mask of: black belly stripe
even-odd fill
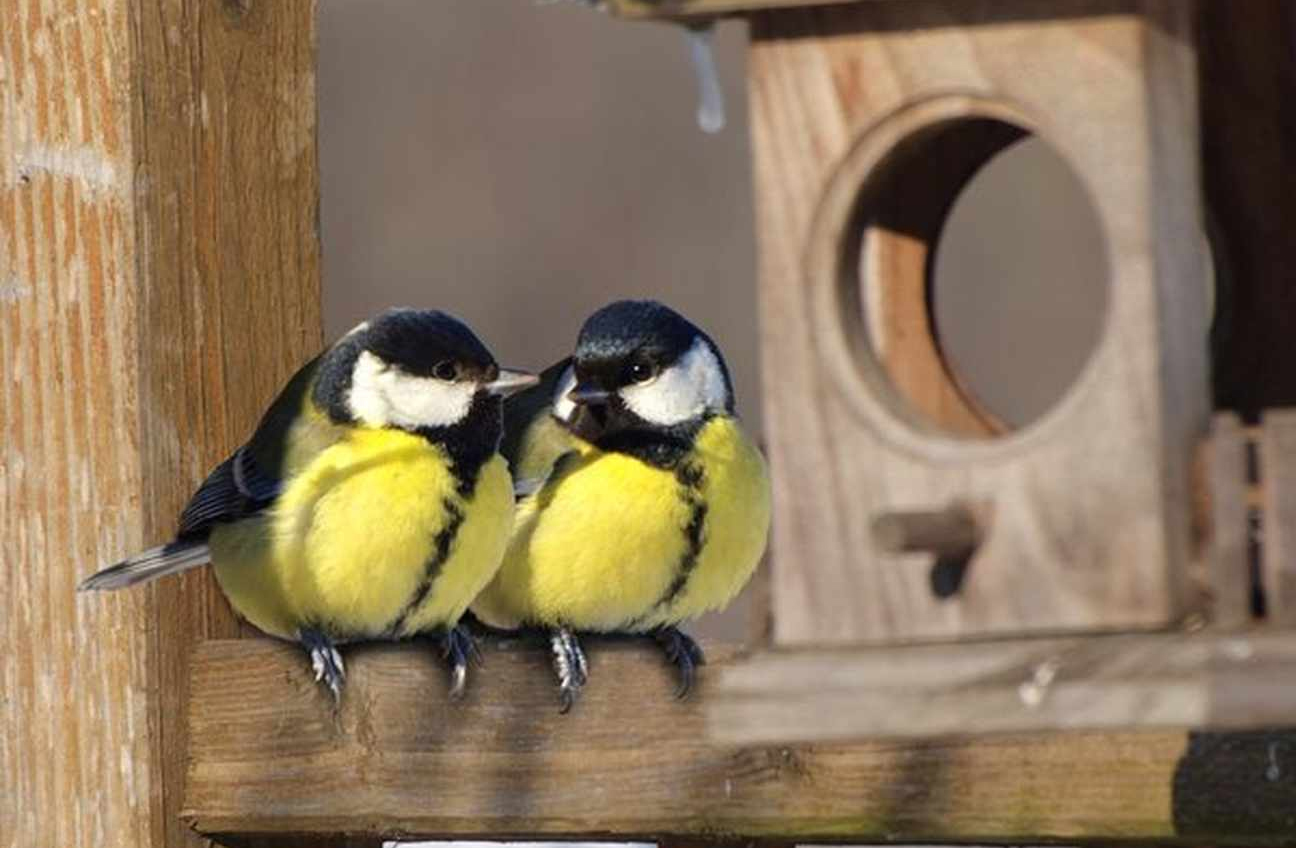
[[[683,463],[677,468],[675,477],[681,486],[681,496],[691,507],[690,520],[683,530],[686,542],[686,549],[677,565],[675,577],[662,595],[652,608],[653,612],[669,606],[684,590],[697,565],[705,540],[705,523],[708,509],[700,490],[704,475],[702,467],[689,463]]]
[[[404,627],[407,619],[424,603],[436,579],[449,556],[455,538],[464,520],[464,514],[461,508],[448,497],[442,500],[448,517],[447,523],[435,537],[433,553],[425,565],[425,573],[411,599],[388,628],[387,632],[392,635],[398,635]]]

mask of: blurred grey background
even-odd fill
[[[529,0],[321,0],[319,98],[326,333],[331,338],[383,307],[401,305],[443,308],[467,320],[505,363],[539,368],[566,355],[585,316],[613,298],[660,298],[706,328],[723,348],[735,379],[740,415],[760,434],[753,223],[744,74],[745,27],[736,21],[723,24],[715,40],[728,109],[729,126],[717,135],[704,135],[695,124],[696,88],[683,36],[671,26],[616,21],[574,2],[537,5]],[[1101,239],[1078,182],[1046,145],[1030,139],[998,156],[971,184],[951,214],[934,269],[934,306],[942,347],[970,390],[1009,423],[1027,424],[1058,399],[1077,375],[1100,331],[1106,279]],[[704,635],[735,639],[743,636],[748,603],[741,601],[696,629]]]

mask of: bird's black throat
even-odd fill
[[[457,481],[457,490],[460,496],[466,498],[474,491],[481,467],[498,451],[503,425],[502,399],[479,390],[474,397],[467,415],[452,425],[420,428],[413,432],[444,449],[450,458],[451,470]]]

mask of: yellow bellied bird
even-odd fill
[[[81,583],[82,590],[116,589],[211,562],[219,584],[236,612],[267,634],[299,643],[309,653],[317,678],[339,698],[346,671],[336,645],[352,641],[401,639],[423,633],[438,637],[452,670],[451,695],[461,694],[474,646],[458,619],[499,567],[514,513],[512,481],[498,447],[502,433],[502,397],[536,382],[534,375],[500,369],[491,353],[464,323],[440,311],[392,309],[355,328],[296,373],[264,415],[252,438],[210,474],[183,511],[175,540],[102,570]]]
[[[577,637],[583,632],[653,636],[680,671],[679,697],[686,696],[704,656],[695,642],[678,628],[681,623],[728,604],[750,578],[766,547],[770,518],[770,489],[764,460],[736,419],[731,378],[713,339],[682,316],[655,301],[621,301],[598,310],[581,328],[573,357],[546,370],[539,385],[509,399],[505,405],[505,438],[502,450],[511,463],[520,498],[513,533],[501,569],[471,609],[487,626],[542,629],[548,633],[563,711],[569,710],[587,679],[587,663]]]

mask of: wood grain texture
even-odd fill
[[[1296,54],[1292,47],[1296,21],[1296,5],[1288,0],[1248,0],[1242,3],[1198,2],[1199,15],[1204,189],[1211,215],[1220,289],[1215,324],[1213,369],[1216,406],[1238,411],[1253,422],[1264,408],[1296,405],[1296,361],[1290,354],[1291,339],[1296,335],[1296,286],[1292,286],[1292,269],[1296,267],[1296,240],[1289,237],[1296,214],[1296,123],[1291,120],[1291,96],[1296,87]]]
[[[0,238],[0,392],[0,552],[0,615],[12,661],[3,664],[0,845],[178,846],[196,841],[177,819],[183,765],[189,648],[195,640],[240,632],[213,582],[203,573],[120,594],[75,597],[74,584],[96,568],[173,534],[177,513],[200,478],[245,437],[280,384],[320,343],[314,84],[314,3],[310,0],[258,4],[163,0],[123,3],[5,0],[0,5],[5,73],[0,74]]]
[[[0,669],[0,844],[14,848],[41,845],[134,845],[136,835],[150,840],[157,775],[149,767],[150,651],[142,630],[154,606],[147,594],[118,595],[93,605],[80,605],[73,593],[77,579],[97,562],[141,545],[140,502],[144,471],[138,449],[137,300],[129,95],[131,71],[126,7],[120,3],[5,1],[0,6],[3,70],[0,76],[0,394],[0,627],[6,655]],[[96,799],[82,811],[69,811],[68,798]]]
[[[705,711],[716,695],[714,685],[736,655],[712,644],[700,688],[687,703],[669,698],[674,679],[656,649],[590,644],[591,680],[583,699],[568,716],[558,716],[550,669],[543,650],[487,646],[485,666],[471,679],[466,703],[447,704],[444,667],[426,646],[383,646],[348,651],[348,690],[337,714],[311,678],[304,659],[290,646],[246,640],[205,643],[195,656],[190,770],[185,815],[201,832],[256,831],[269,846],[273,834],[305,834],[339,831],[418,838],[714,839],[887,842],[1175,839],[1202,844],[1263,844],[1292,839],[1296,780],[1266,780],[1263,744],[1218,741],[1188,750],[1184,732],[1015,735],[980,739],[733,747],[706,741]],[[1295,746],[1279,757],[1287,770]],[[1292,736],[1270,736],[1292,746]]]
[[[1263,416],[1259,433],[1260,480],[1264,503],[1262,561],[1261,571],[1267,619],[1277,623],[1289,625],[1296,621],[1296,409],[1269,410]]]
[[[778,530],[774,539],[775,642],[780,645],[876,642],[1042,631],[1158,627],[1176,619],[1195,601],[1183,567],[1194,557],[1189,490],[1190,457],[1208,422],[1204,266],[1199,221],[1191,4],[1129,0],[1016,0],[993,3],[912,0],[754,14],[749,69],[761,277],[762,367]],[[870,294],[859,292],[855,255],[875,256],[869,232],[924,234],[910,225],[906,185],[922,186],[940,139],[996,119],[1038,132],[1069,162],[1090,193],[1107,237],[1110,267],[1109,314],[1102,342],[1067,397],[1040,422],[1006,439],[970,440],[951,433],[905,401],[875,350]],[[990,503],[991,526],[956,599],[934,598],[922,555],[885,555],[869,536],[870,523],[880,512],[937,509],[958,499]]]
[[[1209,498],[1209,517],[1206,574],[1210,599],[1209,618],[1212,624],[1222,627],[1238,627],[1251,622],[1252,579],[1251,574],[1248,490],[1248,438],[1240,418],[1232,413],[1220,413],[1214,416],[1208,451],[1207,487]]]
[[[898,737],[924,737],[1057,730],[1192,728],[1217,730],[1262,728],[1290,724],[1296,714],[1296,693],[1287,685],[1296,669],[1296,642],[1288,631],[1257,630],[1223,634],[1208,632],[1011,640],[937,646],[764,652],[722,669],[707,707],[711,737],[730,744],[770,744]]]
[[[141,453],[147,468],[142,501],[146,541],[166,539],[195,484],[246,437],[289,376],[321,347],[315,83],[315,0],[210,3],[198,0],[135,3],[132,24],[138,82],[134,127],[139,187],[136,218],[138,242],[151,248],[140,254]],[[202,639],[236,635],[240,629],[208,569],[157,584],[157,617],[148,634],[155,658],[157,705],[150,728],[166,791],[161,817],[171,845],[186,833],[176,816],[183,781],[189,645]]]

